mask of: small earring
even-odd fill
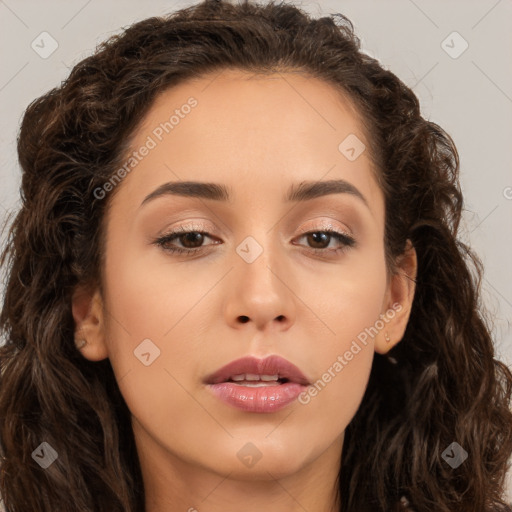
[[[385,339],[388,344],[390,341],[391,341],[389,336],[387,332],[385,334]]]
[[[82,349],[87,343],[87,340],[83,339],[75,339],[75,344],[78,350]]]

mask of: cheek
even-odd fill
[[[332,358],[333,352],[341,353],[349,349],[351,341],[367,328],[373,326],[378,319],[381,312],[387,286],[385,261],[383,248],[375,244],[367,249],[351,252],[339,266],[333,267],[324,273],[318,273],[312,282],[312,276],[304,276],[299,280],[304,284],[302,296],[305,302],[311,305],[325,325],[322,338],[325,342],[324,347]],[[317,286],[310,284],[315,282]]]
[[[337,317],[332,316],[329,321],[334,328],[336,334],[319,338],[314,350],[309,355],[309,360],[315,362],[314,382],[298,399],[308,412],[307,421],[316,432],[324,432],[326,438],[332,438],[345,430],[357,412],[365,392],[372,366],[374,354],[374,344],[372,336],[368,334],[367,329],[374,325],[380,311],[378,302],[371,294],[365,295],[360,293],[348,294],[338,304]]]
[[[118,245],[113,243],[106,261],[107,297],[110,308],[110,329],[117,334],[111,338],[114,343],[119,344],[122,338],[126,348],[126,339],[133,349],[144,339],[149,338],[158,345],[168,344],[185,325],[189,324],[199,304],[218,279],[212,272],[196,275],[186,271],[180,264],[162,261],[162,256],[156,251],[147,250],[149,254]]]
[[[340,272],[325,281],[322,293],[311,291],[308,296],[311,304],[322,305],[318,309],[325,328],[315,338],[315,348],[309,355],[309,360],[315,363],[315,384],[306,395],[302,395],[302,403],[310,408],[313,417],[329,417],[333,422],[332,427],[348,424],[357,411],[367,386],[374,355],[374,339],[379,330],[381,309],[386,290],[386,271],[384,255],[375,248],[375,252],[359,253],[353,265],[347,265],[345,272]]]
[[[159,407],[158,396],[163,390],[168,399],[175,399],[167,394],[177,385],[171,375],[182,381],[182,376],[176,374],[175,369],[186,369],[194,352],[193,339],[183,339],[194,315],[193,305],[197,303],[204,294],[204,288],[193,279],[185,280],[177,265],[165,268],[151,264],[128,246],[116,244],[114,239],[110,246],[105,263],[106,331],[109,357],[121,390],[132,412],[136,414],[139,407],[153,415]],[[178,399],[172,408],[179,411],[181,406]]]
[[[205,422],[204,411],[199,407],[194,407],[195,403],[187,392],[191,372],[197,363],[198,343],[193,334],[200,308],[194,307],[218,279],[211,275],[202,280],[191,279],[179,270],[179,266],[148,265],[147,261],[126,249],[117,251],[114,246],[106,262],[106,306],[108,311],[107,332],[110,360],[122,395],[131,412],[145,427],[154,432],[166,432],[169,439],[180,436],[168,428],[171,418],[187,418],[187,433],[191,434]]]

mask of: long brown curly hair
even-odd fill
[[[507,510],[503,495],[507,463],[512,452],[511,371],[495,358],[490,323],[480,301],[482,264],[476,255],[456,237],[464,201],[458,180],[459,158],[453,140],[440,126],[423,118],[416,95],[392,73],[362,51],[350,21],[341,13],[314,19],[300,9],[286,3],[259,5],[246,1],[236,6],[224,0],[208,0],[164,17],[154,17],[136,23],[100,45],[92,55],[78,63],[61,85],[31,103],[25,111],[18,139],[18,154],[22,169],[21,206],[10,225],[0,263],[7,277],[0,326],[5,343],[0,349],[0,492],[8,512],[105,511],[139,512],[144,509],[144,490],[128,409],[119,390],[109,360],[90,362],[75,348],[71,296],[78,283],[102,287],[103,221],[110,197],[99,199],[94,191],[112,177],[129,148],[131,137],[159,93],[192,77],[231,68],[267,73],[296,69],[334,85],[354,102],[369,132],[385,200],[385,250],[390,271],[410,238],[417,252],[418,266],[415,297],[405,336],[385,357],[376,353],[369,382],[359,410],[346,430],[338,488],[343,512],[400,510],[403,496],[415,512],[474,512]],[[44,441],[56,449],[58,459],[43,471],[30,454]],[[442,453],[455,441],[468,452],[468,458],[454,469],[447,463]]]

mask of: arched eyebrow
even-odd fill
[[[225,202],[229,201],[233,198],[229,189],[223,184],[208,182],[181,181],[177,182],[168,182],[161,185],[143,199],[141,206],[159,197],[170,195],[176,195],[186,197],[206,199]],[[345,180],[340,179],[338,180],[314,181],[305,181],[292,185],[288,191],[284,199],[287,202],[294,202],[305,201],[332,194],[348,194],[358,198],[369,208],[369,204],[364,195],[352,184]]]
[[[305,181],[292,185],[289,190],[286,197],[286,201],[291,202],[305,201],[332,194],[349,194],[360,199],[369,209],[369,204],[365,197],[354,185],[347,181],[342,179],[337,180],[315,181]]]

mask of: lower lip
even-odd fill
[[[235,384],[231,382],[224,382],[217,384],[212,384],[208,385],[215,395],[224,402],[239,409],[247,412],[266,413],[272,413],[280,410],[295,400],[298,396],[306,387],[298,383],[290,382],[271,386],[251,387]]]

